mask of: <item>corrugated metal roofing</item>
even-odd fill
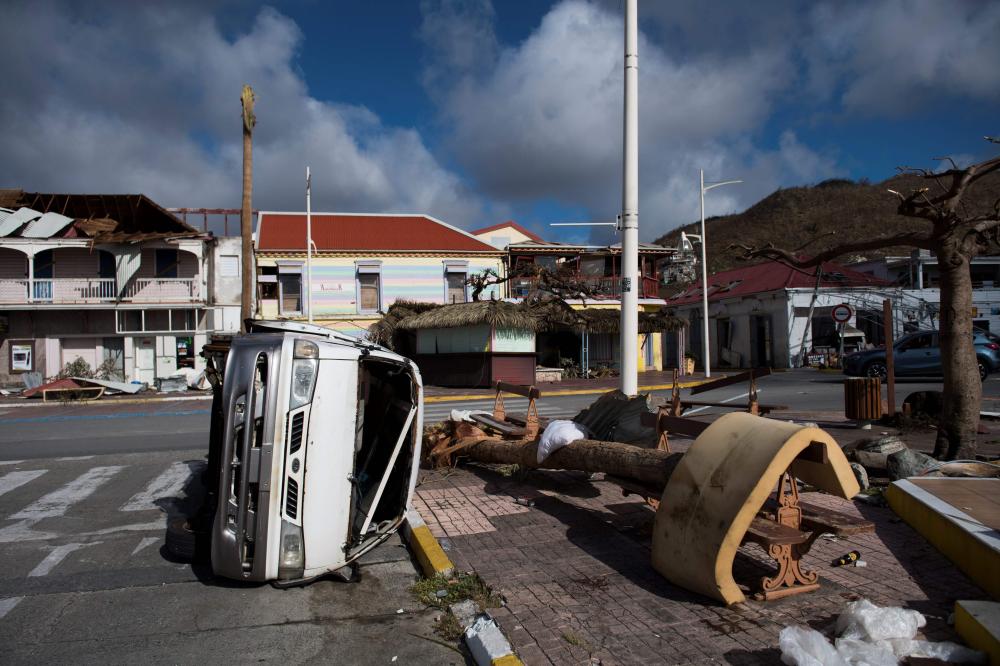
[[[814,288],[816,281],[815,268],[799,269],[777,262],[768,262],[709,275],[709,301],[763,293],[782,289],[803,288]],[[846,288],[870,286],[884,286],[891,283],[868,274],[855,271],[834,262],[824,262],[822,268],[821,287],[841,287]],[[667,300],[669,307],[702,302],[701,280]]]
[[[499,252],[499,250],[456,228],[424,215],[312,214],[312,238],[318,251],[420,251]],[[257,250],[268,251],[288,250],[305,252],[306,248],[306,215],[302,213],[280,213],[260,212]]]
[[[13,234],[26,224],[41,217],[44,213],[28,208],[22,207],[7,217],[0,225],[0,237],[5,237]]]
[[[67,226],[73,222],[73,218],[68,217],[49,211],[36,220],[30,222],[20,235],[27,238],[49,238],[55,236]]]

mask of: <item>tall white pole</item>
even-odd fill
[[[708,291],[707,270],[706,251],[707,241],[705,225],[705,206],[704,202],[705,196],[704,172],[700,169],[700,206],[701,228],[701,253],[702,275],[703,310],[702,317],[704,373],[706,378],[711,377],[710,366],[710,341],[708,307]]]
[[[638,53],[637,0],[625,0],[625,41],[624,64],[625,89],[624,108],[624,150],[622,225],[621,321],[620,329],[621,347],[621,390],[625,395],[634,396],[638,391],[638,345],[638,291],[640,287],[638,265]]]
[[[310,167],[306,166],[306,220],[307,270],[306,289],[307,295],[305,300],[306,304],[308,320],[309,324],[313,322],[312,294],[313,293],[312,284],[311,260],[312,252],[311,217],[311,178]]]

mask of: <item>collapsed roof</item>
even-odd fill
[[[84,238],[99,243],[123,243],[139,241],[202,236],[201,232],[182,221],[142,194],[61,194],[29,193],[19,189],[0,189],[0,237],[43,238]]]

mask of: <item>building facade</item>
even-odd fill
[[[198,351],[212,332],[235,332],[239,328],[240,239],[218,239],[191,228],[143,195],[87,195],[33,194],[14,189],[0,191],[0,384],[20,386],[27,371],[51,378],[69,363],[82,359],[93,369],[102,367],[114,378],[147,382],[176,373],[179,367],[204,367]]]
[[[315,247],[311,262],[311,285],[306,253],[306,214],[297,212],[288,213],[260,211],[255,236],[259,315],[264,318],[308,319],[310,306],[314,322],[359,337],[397,300],[445,304],[467,302],[472,295],[465,282],[469,276],[488,268],[502,276],[504,251],[490,245],[468,233],[427,215],[398,215],[319,213],[311,215],[312,239]],[[483,292],[481,299],[500,295],[495,286]]]

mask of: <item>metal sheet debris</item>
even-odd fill
[[[80,383],[87,383],[102,386],[109,390],[131,394],[138,393],[148,386],[144,383],[139,384],[116,381],[90,378],[72,377],[73,380]]]
[[[37,219],[29,223],[25,229],[21,232],[21,236],[27,238],[50,238],[56,235],[66,227],[73,222],[73,218],[68,217],[54,212],[47,212]]]
[[[41,217],[44,213],[28,208],[20,208],[8,216],[0,225],[0,237],[4,237],[9,236],[17,231],[26,224]]]

